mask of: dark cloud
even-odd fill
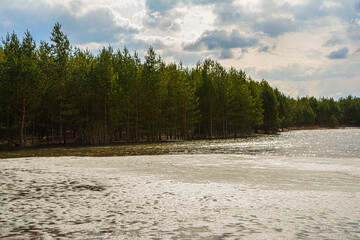
[[[178,5],[183,4],[190,6],[201,5],[208,5],[217,4],[215,5],[234,1],[232,0],[181,0],[177,1],[169,0],[146,0],[145,4],[146,8],[146,15],[143,20],[143,22],[146,27],[160,29],[164,31],[180,31],[181,27],[182,18],[184,17],[184,13],[181,13],[175,9]]]
[[[310,23],[311,25],[311,22],[307,22],[314,19],[320,18],[326,15],[326,10],[322,7],[323,3],[323,1],[309,1],[304,4],[296,5],[288,9],[290,13],[294,16],[294,19],[303,23]]]
[[[227,49],[224,49],[221,53],[219,57],[219,59],[230,59],[234,57],[233,52],[232,54],[231,50]]]
[[[355,51],[356,53],[360,53],[360,48]]]
[[[305,26],[312,26],[315,24],[327,25],[326,21],[319,21],[318,23],[314,22],[325,17],[334,17],[342,20],[347,22],[349,20],[349,16],[352,16],[355,12],[355,8],[352,0],[332,1],[315,0],[313,1],[308,1],[298,4],[292,6],[288,8],[288,13],[292,14],[295,21],[297,21]]]
[[[214,10],[214,12],[217,16],[218,25],[223,25],[232,24],[235,22],[239,24],[246,23],[251,25],[255,22],[258,17],[257,14],[254,13],[245,8],[242,4],[237,6],[232,3],[226,4],[228,3],[223,3],[225,4],[219,4]]]
[[[269,46],[261,46],[258,48],[258,52],[268,52],[270,48]]]
[[[293,32],[297,31],[299,28],[299,24],[290,19],[284,18],[276,18],[274,19],[267,19],[267,20],[255,23],[253,26],[255,30],[260,31],[267,34],[272,37],[276,37],[285,33],[289,32]]]
[[[173,9],[181,3],[188,5],[203,5],[220,4],[228,2],[232,2],[234,0],[180,0],[176,1],[172,0],[146,0],[145,7],[152,12],[161,12],[168,11]]]
[[[186,2],[189,2],[195,5],[203,5],[218,4],[227,3],[231,3],[234,1],[232,0],[191,0]]]
[[[288,4],[280,5],[272,1],[263,1],[258,7],[257,11],[253,11],[246,5],[236,5],[232,3],[228,4],[222,4],[216,7],[215,12],[217,16],[218,25],[230,24],[231,25],[236,23],[240,26],[244,26],[252,28],[255,31],[264,33],[272,37],[276,37],[285,33],[297,31],[300,27],[300,25],[290,17],[276,17],[286,13],[288,14],[289,8]]]
[[[339,38],[335,36],[333,37],[327,41],[321,46],[326,47],[332,47],[339,44],[343,43],[343,41]]]
[[[360,1],[359,1],[355,3],[355,9],[360,12]]]
[[[239,26],[244,26],[253,30],[264,33],[272,37],[277,37],[286,33],[299,31],[315,25],[320,26],[326,26],[328,21],[319,21],[325,17],[335,17],[345,22],[349,22],[351,18],[356,19],[359,17],[356,11],[358,7],[358,3],[354,4],[354,0],[348,0],[329,2],[329,3],[320,0],[312,1],[305,1],[299,4],[295,4],[283,3],[272,0],[262,0],[255,5],[247,4],[226,3],[220,4],[214,10],[214,12],[217,16],[217,25],[220,26],[237,24]],[[349,33],[359,32],[354,23],[350,30],[349,28]],[[357,38],[360,34],[352,34]],[[256,11],[253,10],[254,6],[256,6]]]
[[[347,47],[343,47],[345,48],[342,48],[336,51],[331,52],[328,56],[329,59],[343,59],[347,58],[348,54],[349,51]]]
[[[214,30],[212,31],[207,31],[202,34],[194,43],[187,44],[182,48],[187,51],[196,51],[207,50],[220,49],[243,48],[252,47],[257,45],[258,41],[256,38],[248,37],[242,35],[236,30],[234,30],[229,33],[223,30]]]

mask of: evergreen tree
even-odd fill
[[[94,83],[96,87],[95,97],[97,100],[97,104],[94,104],[95,110],[98,116],[102,116],[103,117],[98,119],[98,124],[92,128],[97,134],[100,138],[98,139],[99,143],[106,143],[110,140],[109,137],[109,132],[110,130],[108,121],[109,109],[109,103],[112,98],[111,94],[118,94],[121,89],[116,89],[112,92],[111,86],[115,86],[114,82],[117,81],[117,77],[114,72],[113,63],[113,50],[110,46],[107,48],[103,48],[97,58],[95,67],[94,72]],[[102,124],[99,123],[102,122]]]
[[[227,134],[227,126],[229,106],[229,91],[230,91],[229,87],[230,85],[228,73],[226,72],[225,68],[221,66],[218,62],[215,62],[213,67],[211,73],[212,84],[214,89],[214,97],[213,95],[214,103],[214,118],[213,123],[215,131],[216,131],[217,135],[221,136],[225,138]]]
[[[161,111],[160,92],[160,88],[159,67],[161,63],[160,59],[156,59],[156,54],[152,47],[150,47],[147,52],[147,54],[145,57],[145,64],[144,62],[141,78],[141,82],[143,91],[142,98],[143,103],[142,106],[143,114],[145,122],[144,121],[146,135],[148,140],[154,140],[158,132],[159,128],[159,118]]]
[[[295,123],[299,126],[312,126],[315,124],[316,114],[313,110],[311,106],[310,107],[310,102],[308,98],[302,98],[297,100],[297,114],[296,119],[297,117],[297,123]]]
[[[279,106],[278,111],[279,113],[280,125],[282,129],[287,128],[294,125],[294,117],[295,111],[294,113],[295,105],[293,102],[293,99],[287,97],[283,94],[277,89],[274,90],[274,91],[277,98],[279,102]]]
[[[280,127],[280,121],[278,111],[279,103],[275,94],[274,91],[264,79],[261,83],[261,97],[263,105],[264,113],[263,112],[264,118],[264,123],[263,128],[265,132],[277,132],[279,127]]]
[[[54,128],[55,119],[57,119],[58,115],[57,111],[55,111],[54,106],[53,91],[52,85],[53,75],[55,67],[54,60],[53,56],[51,52],[51,46],[47,43],[41,40],[40,45],[38,52],[38,57],[37,61],[39,77],[44,86],[42,95],[40,101],[40,107],[37,112],[38,124],[38,133],[39,139],[43,139],[46,135],[46,140],[53,142],[55,133]]]
[[[29,31],[27,31],[21,45],[20,70],[20,78],[17,86],[16,86],[18,98],[20,100],[21,110],[21,117],[20,140],[20,145],[24,147],[25,141],[25,126],[27,119],[27,113],[35,110],[39,102],[40,92],[42,85],[40,81],[38,81],[42,79],[38,76],[37,64],[36,47],[35,42],[32,37]]]
[[[0,46],[0,141],[3,141],[5,138],[5,133],[7,128],[6,125],[6,117],[5,119],[6,113],[6,96],[5,73],[5,57],[3,49],[1,45]]]
[[[232,82],[231,91],[231,96],[230,101],[231,109],[230,113],[232,126],[236,138],[238,133],[249,133],[249,128],[251,124],[251,119],[253,104],[253,100],[250,92],[247,85],[245,83],[241,83],[241,79],[236,79]]]
[[[88,51],[82,51],[76,48],[69,62],[69,80],[67,87],[67,93],[68,99],[67,110],[63,112],[68,122],[67,127],[73,131],[73,135],[77,136],[79,142],[90,143],[94,140],[94,136],[91,135],[94,117],[93,110],[94,104],[93,99],[96,89],[93,84],[93,71],[95,60],[91,53]]]
[[[187,139],[197,136],[201,138],[228,137],[251,133],[261,128],[267,133],[277,132],[279,128],[287,128],[293,126],[324,126],[335,127],[339,124],[356,126],[360,126],[360,98],[349,96],[336,101],[331,98],[322,98],[318,99],[314,97],[294,99],[284,95],[277,89],[272,88],[266,81],[256,82],[246,75],[243,71],[232,68],[227,70],[217,62],[210,59],[198,63],[195,68],[184,68],[181,64],[171,63],[167,64],[157,55],[151,46],[142,64],[136,52],[131,56],[127,48],[115,53],[111,47],[104,48],[94,57],[88,50],[84,51],[76,48],[72,53],[68,38],[61,30],[61,25],[56,23],[51,34],[52,45],[42,41],[37,49],[34,39],[27,30],[21,43],[15,33],[7,34],[0,47],[0,140],[10,144],[24,146],[28,139],[43,141],[64,143],[67,139],[73,142],[92,144],[106,143],[116,141],[161,140],[165,137]]]
[[[345,98],[341,98],[339,101],[340,108],[341,114],[341,123],[347,125],[355,126],[359,126],[360,124],[360,98],[354,97],[350,95]]]
[[[59,143],[62,143],[64,139],[63,136],[63,114],[64,102],[66,99],[65,91],[68,78],[68,62],[70,54],[71,49],[69,41],[66,35],[61,31],[61,27],[60,23],[56,23],[51,34],[50,38],[53,43],[51,44],[51,48],[54,60],[54,71],[50,83],[50,87],[51,91],[53,91],[55,99],[58,103],[59,129]]]
[[[191,77],[191,75],[188,69],[183,69],[181,64],[180,66],[180,77],[179,75],[180,85],[179,89],[180,93],[180,115],[182,118],[182,133],[184,138],[193,138],[195,133],[195,127],[197,123],[198,123],[200,119],[199,102],[198,96],[196,96],[196,92],[195,83]]]
[[[16,138],[20,139],[20,135],[19,131],[22,127],[17,123],[21,122],[19,115],[22,109],[18,106],[19,98],[19,93],[18,88],[21,84],[21,47],[20,42],[16,34],[13,32],[10,36],[9,32],[4,40],[2,41],[4,46],[3,51],[4,54],[3,69],[2,87],[4,112],[6,112],[5,129],[6,127],[5,135],[8,141],[14,144],[21,145],[21,143],[16,142]]]

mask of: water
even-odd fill
[[[37,157],[0,159],[0,238],[5,239],[199,239],[360,239],[360,129],[341,129],[337,130],[318,130],[289,132],[263,137],[243,139],[182,142],[109,148],[109,153],[127,154],[136,156],[88,157],[71,156],[63,157]]]

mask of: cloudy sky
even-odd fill
[[[20,36],[28,29],[37,41],[43,40],[48,41],[54,24],[60,22],[72,45],[89,49],[97,55],[99,49],[110,44],[114,49],[126,47],[132,52],[136,50],[143,57],[150,45],[167,62],[181,62],[187,66],[194,66],[198,61],[208,57],[218,61],[225,67],[233,67],[244,70],[255,80],[265,79],[286,94],[294,97],[307,95],[339,98],[350,94],[360,96],[360,0],[324,1],[312,0],[177,0],[17,0],[0,0],[0,36],[5,37],[6,33],[14,31]]]

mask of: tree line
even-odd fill
[[[273,88],[264,79],[260,82],[255,81],[243,71],[234,68],[226,69],[217,62],[207,58],[192,68],[185,67],[180,63],[166,63],[157,55],[151,46],[148,50],[143,63],[137,53],[131,54],[126,47],[122,50],[115,51],[112,47],[105,47],[96,55],[78,48],[72,48],[66,35],[62,32],[60,23],[56,23],[51,33],[50,43],[43,41],[38,46],[28,30],[21,42],[15,32],[7,34],[0,45],[0,142],[21,146],[42,142],[63,144],[69,142],[84,144],[100,144],[121,141],[160,141],[166,139],[195,139],[237,137],[255,132],[271,133],[294,126],[314,126],[335,127],[339,125],[360,126],[360,98],[350,96],[339,99],[306,97],[294,99]]]

